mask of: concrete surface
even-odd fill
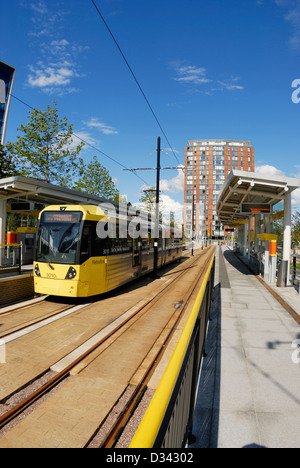
[[[300,327],[287,312],[231,251],[223,247],[217,250],[217,260],[212,320],[209,327],[206,351],[208,355],[203,364],[193,430],[196,440],[191,447],[208,448],[300,448],[299,422],[300,418],[300,352],[294,340],[300,340]],[[290,305],[299,311],[300,297],[293,288],[276,288],[276,292],[283,295]]]

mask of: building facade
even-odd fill
[[[206,237],[218,238],[224,236],[224,227],[220,225],[216,212],[216,206],[218,197],[227,176],[233,170],[238,170],[254,172],[254,149],[250,141],[232,140],[191,140],[185,150],[185,177],[184,200],[184,226],[186,235],[190,237],[195,237],[199,239]]]

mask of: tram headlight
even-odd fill
[[[38,264],[36,264],[35,267],[35,275],[40,277],[41,276]]]
[[[66,276],[65,279],[73,279],[76,275],[77,273],[74,267],[70,267]]]

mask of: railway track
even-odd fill
[[[90,305],[89,303],[81,305],[75,306],[72,305],[60,307],[59,306],[57,311],[51,312],[47,314],[43,314],[42,316],[32,320],[26,322],[9,329],[4,332],[0,333],[0,338],[2,341],[2,343],[7,343],[38,329],[39,328],[46,326],[55,321],[65,317],[71,314],[76,312],[81,309]]]
[[[138,406],[147,390],[147,385],[158,365],[166,348],[171,340],[177,327],[185,312],[192,296],[195,292],[200,280],[204,275],[210,263],[211,258],[210,257],[197,274],[193,283],[184,296],[182,300],[175,305],[177,310],[169,324],[168,331],[165,335],[163,343],[160,346],[140,381],[136,386],[134,391],[123,410],[112,426],[110,430],[99,446],[99,448],[111,448],[115,447],[119,440],[128,423]],[[178,277],[175,282],[180,281],[181,277]],[[91,441],[89,441],[88,446]]]
[[[163,329],[156,333],[156,339],[149,352],[141,359],[142,371],[138,367],[133,374],[135,378],[134,390],[116,419],[99,445],[103,447],[111,447],[115,445],[147,389],[147,385],[176,329],[192,298],[211,258],[213,251],[209,249],[201,255],[202,262],[196,275],[193,270],[198,263],[200,257],[196,256],[188,261],[188,268],[184,268],[184,263],[176,268],[176,273],[169,273],[170,277],[165,277],[162,286],[153,290],[150,296],[139,301],[89,339],[44,371],[45,375],[50,375],[47,381],[12,408],[0,417],[0,428],[4,428],[27,409],[34,406],[46,393],[51,398],[51,391],[63,382],[67,382],[67,377],[79,375],[99,358],[105,354],[113,345],[127,336],[134,333],[134,327],[142,327],[143,321],[147,320],[147,314],[151,311],[152,315],[156,307],[158,311],[165,307],[169,307],[176,298],[180,297],[174,305],[174,309],[164,324]],[[69,307],[64,310],[53,313],[48,319],[39,319],[35,326],[47,326],[47,320],[62,318],[63,314],[81,313],[79,308],[91,307],[90,303],[75,307]],[[88,447],[98,434],[107,419],[107,413],[83,445]],[[8,339],[16,333],[30,333],[31,324],[27,326],[22,326],[22,330],[14,331],[3,338]],[[184,278],[188,275],[193,277],[189,282],[188,288],[184,288]],[[2,399],[2,403],[8,400],[8,396]],[[127,390],[126,386],[120,396]],[[19,338],[15,334],[15,339]]]

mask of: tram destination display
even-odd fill
[[[270,204],[258,203],[242,203],[241,206],[241,211],[239,211],[243,214],[270,214],[271,212],[271,206]]]
[[[42,216],[42,221],[45,223],[78,223],[81,221],[82,217],[82,213],[80,212],[53,212],[49,211],[51,212],[44,212]]]

